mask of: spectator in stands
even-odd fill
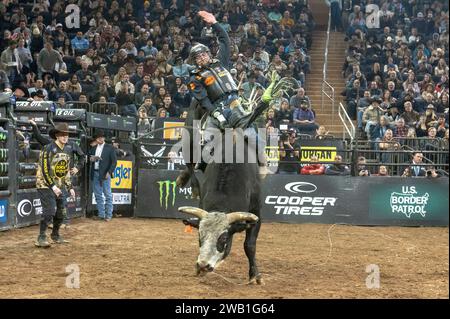
[[[38,70],[38,77],[41,78],[45,72],[54,75],[56,70],[55,66],[58,64],[62,66],[63,61],[61,56],[59,52],[53,49],[53,42],[47,41],[44,46],[44,47],[40,52],[37,60]]]
[[[189,107],[192,99],[192,97],[188,89],[186,84],[182,83],[184,84],[181,84],[174,96],[173,99],[174,104],[178,106],[179,108],[184,109]]]
[[[318,163],[318,158],[316,155],[312,155],[310,159],[310,164],[306,165],[301,168],[300,174],[305,175],[323,175],[325,171],[325,166],[322,164]]]
[[[400,119],[400,115],[397,106],[394,104],[392,104],[388,106],[386,115],[389,121],[395,125],[396,122]]]
[[[381,98],[375,96],[370,99],[371,103],[364,112],[362,118],[362,122],[364,127],[364,131],[367,135],[369,137],[374,127],[379,124],[381,116],[385,113],[381,107],[380,108]]]
[[[325,139],[331,137],[327,134],[330,133],[326,130],[325,126],[321,125],[320,125],[316,131],[315,139]]]
[[[158,109],[157,108],[153,103],[152,97],[149,95],[144,98],[144,101],[141,107],[145,107],[147,115],[152,118],[155,117]]]
[[[124,84],[126,84],[129,92],[129,94],[134,95],[135,91],[135,88],[133,84],[129,79],[129,75],[125,73],[121,78],[119,82],[115,85],[115,91],[117,95],[119,91],[120,91]]]
[[[137,127],[137,136],[139,137],[144,136],[151,132],[152,128],[152,125],[149,118],[148,119],[147,110],[145,106],[141,106],[138,111],[138,115],[139,117]]]
[[[312,110],[307,107],[309,106],[305,103],[302,103],[300,107],[295,109],[293,115],[293,122],[296,126],[298,131],[304,133],[313,135],[313,131],[317,130],[318,126],[315,122],[315,116]]]
[[[82,88],[80,83],[78,80],[78,76],[75,74],[71,76],[70,80],[66,82],[67,91],[72,95],[78,96],[82,91]]]
[[[427,106],[425,114],[426,116],[426,123],[427,127],[429,127],[436,126],[438,123],[438,119],[435,113],[435,109],[433,105],[431,104]]]
[[[384,137],[387,130],[391,129],[391,127],[388,118],[384,115],[380,117],[380,119],[379,123],[371,128],[370,135],[370,141],[374,141],[377,142],[383,138]],[[374,145],[377,146],[377,144]]]
[[[169,117],[179,117],[180,113],[180,110],[178,106],[173,103],[172,98],[169,93],[164,96],[163,104],[163,108],[166,109],[167,113]]]
[[[396,151],[400,149],[400,143],[395,139],[393,135],[393,131],[391,129],[387,129],[383,137],[379,142],[378,148],[382,151]],[[389,162],[393,163],[397,158],[396,154],[390,153],[381,153],[381,162],[385,163]]]
[[[409,126],[415,126],[419,120],[420,116],[419,113],[414,110],[413,109],[412,103],[409,101],[408,101],[404,103],[404,112],[399,116],[404,119],[406,125]]]
[[[423,153],[417,151],[412,154],[412,156],[413,156],[411,165],[408,167],[404,169],[402,176],[405,177],[424,177],[427,175],[427,171],[425,167],[426,166],[421,166],[423,163]]]
[[[140,105],[144,102],[145,96],[146,98],[149,94],[150,95],[149,85],[147,84],[143,84],[140,90],[140,92],[137,92],[134,97],[134,104],[136,105]]]
[[[309,109],[311,108],[311,102],[310,98],[306,95],[305,96],[305,92],[304,88],[301,87],[297,89],[297,94],[292,96],[290,99],[289,103],[291,107],[295,109],[297,108],[301,108],[302,103],[303,104],[306,104]]]
[[[325,171],[325,175],[339,175],[341,176],[350,175],[350,168],[346,165],[342,163],[342,156],[338,155],[336,155],[334,159],[334,164],[329,165],[327,166]]]
[[[436,125],[437,132],[436,136],[440,138],[444,138],[446,131],[448,130],[449,126],[446,122],[446,119],[444,114],[440,114],[438,117],[438,121]]]
[[[282,123],[288,125],[293,123],[293,112],[290,108],[288,101],[284,98],[281,103],[280,108],[276,114],[276,123],[275,127],[279,127]]]
[[[275,128],[277,127],[276,118],[276,114],[275,109],[271,108],[270,107],[267,111],[265,119],[265,126],[266,130],[270,127]]]
[[[130,91],[129,87],[129,83],[126,81],[122,82],[118,82],[120,83],[120,89],[117,94],[116,98],[116,102],[119,107],[119,111],[121,115],[135,117],[137,116],[137,110],[135,105],[134,102],[133,96]]]
[[[347,111],[351,119],[356,119],[356,112],[359,101],[364,95],[364,89],[361,88],[360,81],[356,79],[353,83],[352,87],[346,90],[346,99],[345,99],[347,103]]]
[[[377,174],[373,174],[370,176],[386,177],[390,177],[389,172],[386,166],[384,165],[380,165],[378,171],[378,173]]]
[[[295,130],[291,130],[287,133],[282,134],[280,141],[280,161],[278,167],[278,174],[298,174],[300,171],[300,157],[298,148],[296,140],[296,135]]]
[[[79,30],[76,34],[76,35],[71,41],[71,45],[73,49],[74,49],[76,54],[82,54],[89,49],[89,40],[85,38],[82,32],[80,31]]]
[[[397,138],[406,138],[408,134],[408,128],[405,124],[405,122],[404,118],[399,118],[395,123],[394,133],[394,137]]]
[[[366,158],[362,156],[360,156],[359,158],[358,156],[358,161],[357,166],[358,176],[362,177],[365,176],[369,176],[371,175],[369,170],[366,165]]]

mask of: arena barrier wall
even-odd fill
[[[323,176],[283,175],[269,175],[262,181],[262,204],[261,217],[264,221],[292,223],[320,223],[329,224],[338,223],[354,225],[437,226],[448,226],[449,206],[448,198],[449,178],[430,179],[426,178],[378,177]],[[185,214],[180,214],[176,209],[181,206],[198,206],[198,201],[191,198],[191,187],[177,188],[175,181],[179,171],[148,169],[142,169],[138,171],[137,196],[137,202],[135,212],[135,217],[168,218],[186,218]]]

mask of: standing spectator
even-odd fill
[[[342,12],[342,4],[341,0],[325,0],[328,6],[331,7],[331,19],[330,30],[338,31],[342,31],[342,22],[341,18]]]
[[[300,171],[300,162],[299,151],[296,144],[296,135],[295,130],[290,130],[287,134],[283,134],[281,138],[280,145],[280,161],[278,167],[278,174],[298,174]]]
[[[7,74],[10,82],[13,86],[17,77],[21,74],[22,66],[21,62],[17,48],[17,42],[14,40],[9,40],[8,47],[1,53],[0,62],[0,69],[4,70]]]
[[[93,185],[96,202],[97,202],[98,218],[107,221],[111,221],[112,217],[113,209],[111,186],[111,179],[117,163],[116,153],[113,147],[105,143],[105,139],[103,131],[99,131],[93,136],[97,143],[96,147],[92,148],[89,153],[92,166],[90,176]]]
[[[44,48],[40,51],[37,62],[38,66],[38,77],[41,78],[44,73],[49,73],[56,76],[56,71],[55,67],[57,64],[62,65],[63,61],[61,56],[59,52],[53,49],[53,45],[51,41],[47,41],[44,46]]]

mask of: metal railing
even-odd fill
[[[346,110],[342,103],[339,103],[338,114],[339,118],[340,118],[344,128],[343,131],[343,137],[345,140],[346,136],[346,132],[351,141],[353,141],[355,137],[355,131],[356,133],[355,127]]]
[[[331,101],[332,111],[332,125],[334,125],[335,109],[335,90],[333,86],[327,81],[327,75],[328,55],[328,51],[330,35],[331,23],[331,6],[329,9],[328,18],[327,35],[325,47],[324,60],[323,75],[323,79],[321,89],[321,110],[324,111],[324,104],[325,96]],[[326,89],[329,89],[328,93]]]

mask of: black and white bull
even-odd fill
[[[221,261],[229,255],[232,244],[233,235],[238,232],[246,231],[244,248],[249,264],[249,277],[250,283],[262,283],[256,260],[256,243],[261,224],[260,217],[260,182],[259,167],[257,161],[249,160],[251,154],[255,157],[257,156],[256,143],[249,143],[243,137],[245,148],[244,162],[237,162],[235,144],[233,144],[234,157],[232,163],[214,162],[208,163],[203,174],[199,172],[194,173],[204,176],[198,176],[200,196],[200,208],[192,207],[180,207],[178,211],[195,216],[183,222],[199,229],[199,239],[200,251],[197,261],[197,274],[202,275],[215,269]],[[223,154],[222,160],[224,162],[227,145],[222,148]],[[222,134],[223,143],[226,140]]]

